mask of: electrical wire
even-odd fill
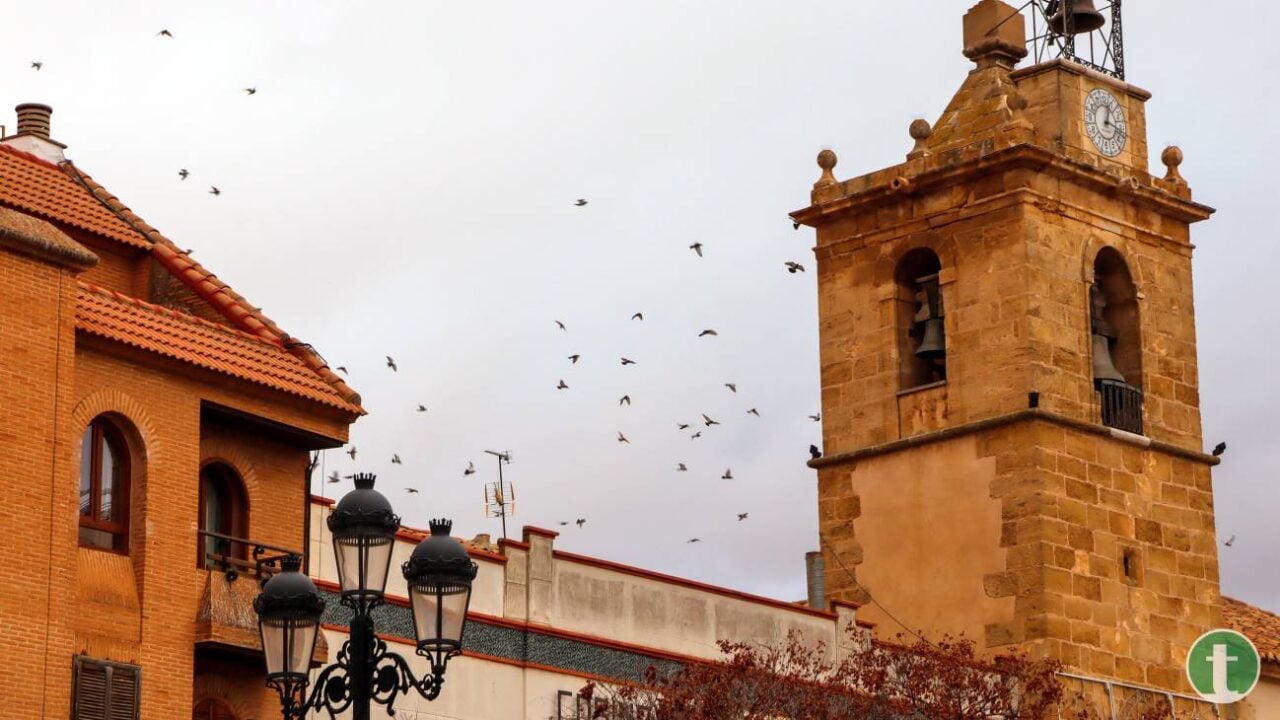
[[[861,590],[866,598],[890,619],[920,641],[937,650],[942,650],[938,646],[900,620],[872,595],[868,589],[857,581],[854,575],[828,541],[820,534],[820,542],[830,553],[837,563],[857,589]]]

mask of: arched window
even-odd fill
[[[247,535],[248,505],[243,485],[237,473],[228,465],[215,461],[204,466],[200,474],[200,500],[199,527],[204,533],[203,554],[200,559],[202,566],[218,566],[223,559],[247,559],[247,545],[243,542],[236,542],[228,538],[244,539]]]
[[[1102,248],[1096,257],[1094,267],[1094,283],[1090,289],[1090,321],[1092,337],[1092,369],[1095,387],[1100,395],[1103,424],[1141,434],[1142,430],[1142,353],[1138,294],[1128,267],[1120,253],[1113,248]]]
[[[897,289],[897,309],[901,388],[908,389],[946,380],[946,354],[943,321],[944,312],[939,283],[940,261],[934,252],[926,248],[917,248],[907,253],[898,264],[895,274]]]
[[[225,702],[215,699],[204,699],[195,706],[193,714],[193,720],[238,720],[237,716]]]
[[[91,422],[83,434],[80,482],[80,499],[79,538],[82,545],[121,552],[128,550],[128,537],[131,466],[128,447],[121,429],[107,417],[101,416]]]

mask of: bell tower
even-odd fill
[[[1027,57],[1028,19],[1003,1],[982,0],[963,17],[964,54],[976,64],[935,124],[917,119],[908,130],[914,142],[902,163],[850,179],[837,179],[835,152],[823,150],[810,204],[792,217],[816,230],[824,457],[811,463],[818,473],[821,544],[829,598],[857,602],[887,636],[910,629],[964,635],[991,650],[1019,646],[1060,659],[1077,672],[1172,690],[1188,690],[1181,665],[1195,637],[1220,621],[1211,468],[1217,461],[1202,451],[1189,227],[1214,211],[1195,202],[1178,169],[1183,153],[1173,146],[1162,151],[1163,173],[1149,172],[1145,119],[1146,91],[1068,54],[1017,67]],[[1110,31],[1101,12],[1061,17],[1063,3],[1037,2],[1032,9],[1059,14],[1059,32]]]

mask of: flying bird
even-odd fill
[[[739,523],[740,522],[745,520],[749,518],[749,513],[738,513],[737,515]]]
[[[687,541],[689,544],[701,542],[700,538],[695,537]]]
[[[709,427],[713,425],[719,425],[720,423],[712,419],[704,413],[702,417],[706,426]]]
[[[427,408],[423,405],[418,403],[416,411],[420,413],[422,413],[427,412]]]
[[[348,374],[348,369],[344,366],[337,366],[335,369],[341,372],[345,375]]]
[[[1223,543],[1227,547],[1232,547],[1237,537],[1233,534],[1228,540]]]
[[[556,320],[555,319],[555,324],[563,331],[567,331],[567,329],[565,325],[562,321]]]
[[[1211,454],[1215,457],[1221,457],[1227,448],[1226,442],[1220,442],[1213,449]]]
[[[691,441],[697,439],[701,437],[702,433],[701,431],[697,431],[691,435]]]
[[[157,36],[160,36],[172,38],[173,36],[171,32],[167,29],[163,29],[157,33]]]
[[[557,523],[561,526],[567,526],[569,523],[569,521],[560,521]]]
[[[398,368],[396,363],[391,356],[386,356],[386,366],[390,368],[395,372],[398,372]]]
[[[734,383],[725,383],[724,385],[734,393],[736,394],[737,390],[736,389],[736,384]]]
[[[631,317],[632,320],[638,320],[643,321],[644,317],[642,312],[636,312]]]
[[[725,472],[721,477],[721,479],[729,480],[733,479],[732,472],[731,474],[731,469],[727,468]]]
[[[415,488],[409,487],[405,487],[406,493],[407,492],[411,494],[415,494],[419,493],[419,490]]]
[[[630,444],[630,442],[620,430],[617,434],[617,438],[618,442],[623,443]]]
[[[470,460],[466,469],[464,469],[464,477],[474,474],[476,472],[474,463]]]
[[[392,464],[402,464],[401,457],[397,454],[393,454],[391,461]]]
[[[568,359],[570,359],[572,364],[576,364],[580,358],[580,354],[576,354],[568,356]]]
[[[631,405],[631,399],[629,395],[625,395],[620,398],[619,402],[619,406],[623,405],[624,403],[629,406]]]
[[[350,457],[353,461],[357,455],[357,451],[356,446],[352,445],[346,452]]]
[[[718,333],[713,329],[706,329],[699,333],[698,337],[711,336],[718,336]]]
[[[627,358],[623,357],[621,359],[621,363],[623,366],[630,365],[635,365],[636,362]]]
[[[559,390],[568,389],[569,387],[561,378],[558,384],[555,388]]]
[[[757,409],[753,407],[747,411],[747,414],[754,415],[758,417],[760,416],[760,414]]]
[[[689,249],[694,250],[699,257],[703,257],[702,249],[703,245],[699,242],[695,242],[695,243],[689,246]]]
[[[582,528],[586,522],[586,518],[578,518],[574,521],[578,528]]]
[[[588,205],[588,200],[580,198],[575,201],[574,205],[578,207],[582,207]]]
[[[794,274],[798,272],[805,272],[804,266],[796,262],[791,261],[787,261],[784,263],[789,273]]]
[[[793,230],[798,230],[801,224],[797,222],[793,222]]]
[[[821,421],[821,415],[819,414],[813,414],[808,416],[809,418],[815,422],[817,422]]]
[[[256,87],[248,87],[243,90],[250,96],[255,95],[257,91]]]
[[[340,482],[340,477],[338,471],[334,470],[331,474],[327,479],[327,482],[332,484]]]
[[[809,447],[809,452],[812,459],[816,460],[822,457],[822,453],[815,444],[811,444]]]
[[[682,431],[687,429],[691,426],[689,424],[679,423],[678,423],[677,427],[679,428],[677,429]]]
[[[181,168],[178,172],[181,180],[185,180],[189,176],[189,172],[186,168]]]
[[[216,196],[220,196],[221,192],[219,188],[215,186],[211,186],[209,193]]]
[[[43,63],[38,61],[34,61],[30,63],[30,67],[38,71],[42,69]]]
[[[680,472],[685,472],[687,471],[687,467],[685,463],[678,463],[677,467],[677,471]]]

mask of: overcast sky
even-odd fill
[[[821,428],[806,417],[819,409],[813,233],[793,231],[785,213],[807,205],[819,148],[836,149],[841,179],[900,162],[911,146],[906,127],[915,116],[936,120],[971,65],[960,53],[963,0],[761,2],[754,0],[404,2],[224,1],[214,3],[41,1],[8,6],[0,31],[0,123],[12,126],[12,105],[33,100],[53,105],[53,135],[79,165],[287,329],[348,370],[370,413],[352,429],[358,463],[330,450],[324,471],[373,470],[409,525],[449,515],[459,535],[500,531],[497,521],[483,519],[481,483],[496,474],[488,449],[513,452],[505,474],[517,488],[513,535],[526,523],[562,530],[560,548],[787,599],[804,597],[803,553],[817,548],[815,474],[803,464]],[[1216,218],[1193,229],[1205,444],[1231,444],[1215,476],[1219,533],[1238,540],[1222,552],[1223,592],[1280,611],[1276,406],[1277,135],[1274,130],[1277,4],[1243,0],[1131,0],[1125,11],[1129,81],[1154,92],[1147,114],[1154,168],[1163,145],[1178,142],[1196,199],[1219,208]],[[722,423],[694,441],[675,427],[705,412]],[[806,274],[787,274],[787,259],[809,266]],[[584,529],[557,524],[587,517]]]

